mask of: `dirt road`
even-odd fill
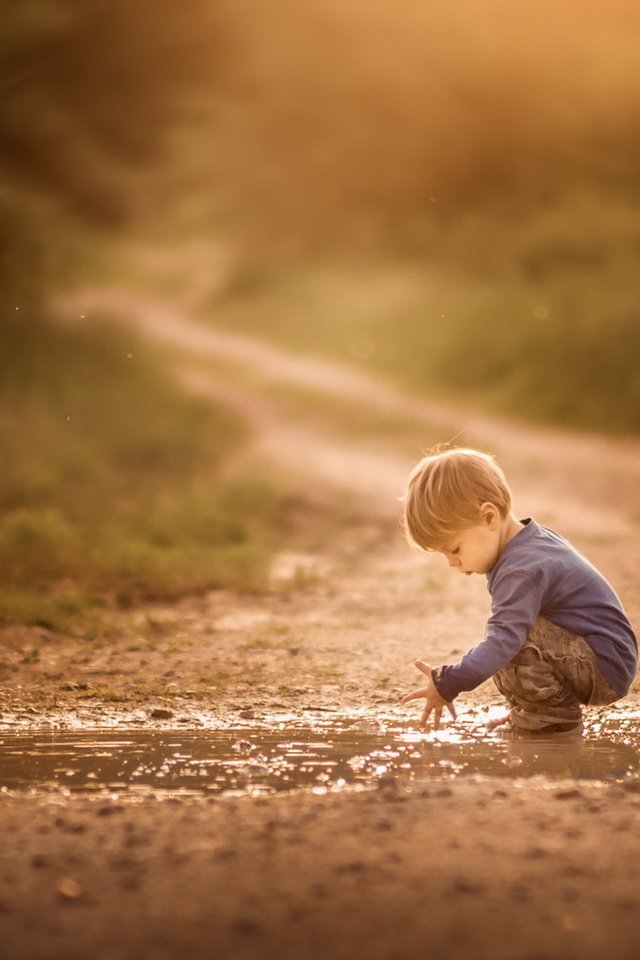
[[[400,960],[422,955],[460,960],[549,960],[636,956],[640,924],[640,787],[635,779],[622,784],[490,780],[441,782],[415,789],[393,781],[363,794],[181,802],[71,799],[5,795],[0,801],[4,842],[0,881],[1,956],[9,958],[225,958],[339,958],[356,956]],[[53,724],[217,724],[249,710],[266,723],[275,703],[311,720],[318,706],[397,718],[399,695],[414,685],[413,658],[447,662],[479,639],[489,604],[482,578],[461,578],[436,557],[421,557],[407,548],[397,529],[398,500],[409,467],[424,447],[453,438],[494,451],[512,479],[518,512],[557,527],[583,549],[616,585],[636,626],[640,626],[638,559],[640,444],[526,427],[411,398],[360,373],[195,324],[176,308],[112,292],[79,295],[63,307],[70,315],[119,314],[170,348],[173,367],[188,387],[237,407],[256,427],[251,458],[266,459],[310,490],[352,504],[357,520],[343,524],[332,540],[275,558],[272,594],[249,600],[223,594],[137,612],[140,635],[130,617],[112,641],[90,647],[79,638],[37,637],[42,655],[33,663],[11,639],[6,650],[14,670],[1,696],[4,729]],[[499,701],[490,683],[466,697],[460,724],[475,724],[475,708]],[[149,711],[158,706],[172,709],[174,720],[152,720]],[[637,684],[629,702],[639,703]]]

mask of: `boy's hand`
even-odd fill
[[[443,710],[445,706],[455,720],[456,712],[454,704],[443,699],[438,692],[432,678],[432,667],[420,660],[416,660],[415,665],[427,678],[426,686],[412,692],[400,700],[403,705],[415,699],[425,698],[426,702],[419,726],[425,726],[432,712],[434,716],[434,730],[439,728]]]

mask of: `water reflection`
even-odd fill
[[[218,730],[87,730],[4,735],[0,739],[0,785],[4,790],[30,788],[76,792],[125,792],[131,794],[253,794],[305,788],[321,793],[358,785],[367,786],[388,777],[416,783],[475,775],[498,777],[528,777],[538,775],[549,778],[616,779],[638,772],[637,726],[615,717],[573,740],[509,740],[480,731],[472,735],[455,725],[436,734],[360,721],[325,722],[312,728],[299,726],[253,727]]]

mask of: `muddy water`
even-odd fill
[[[416,785],[466,776],[571,778],[586,779],[621,779],[639,774],[640,716],[617,714],[588,727],[584,736],[571,739],[513,740],[458,724],[433,734],[397,725],[350,719],[320,721],[312,727],[281,720],[272,725],[218,730],[192,730],[88,729],[0,735],[0,787],[3,791],[24,790],[48,792],[142,795],[251,795],[304,788],[318,793],[398,781]]]

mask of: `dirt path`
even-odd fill
[[[4,847],[0,884],[1,957],[13,960],[133,959],[318,960],[359,956],[380,960],[409,960],[422,955],[450,960],[594,960],[604,953],[617,960],[635,959],[640,931],[640,789],[637,779],[622,784],[481,780],[409,788],[394,782],[364,793],[180,803],[5,796],[0,802]],[[511,478],[519,511],[560,528],[591,556],[617,586],[636,626],[640,626],[638,559],[640,444],[633,442],[527,428],[438,404],[423,403],[359,373],[195,324],[180,309],[113,291],[81,294],[63,306],[68,315],[118,314],[170,348],[174,369],[188,387],[237,408],[255,426],[255,446],[246,456],[266,458],[302,484],[358,504],[358,520],[337,531],[333,542],[275,558],[272,593],[248,601],[224,593],[134,612],[105,643],[40,635],[38,662],[16,649],[11,680],[2,692],[2,725],[7,729],[54,724],[217,725],[253,711],[255,724],[267,719],[276,705],[312,722],[317,708],[360,712],[368,717],[405,717],[397,698],[415,682],[414,656],[446,663],[477,641],[489,606],[482,578],[459,578],[438,558],[424,558],[407,549],[397,530],[398,496],[419,449],[455,436],[496,452]],[[343,430],[334,413],[317,413],[318,396],[398,423],[397,436]],[[465,698],[459,729],[477,722],[476,709],[499,702],[490,683]],[[166,721],[149,717],[154,706],[173,712]]]
[[[361,521],[304,555],[286,554],[275,559],[273,595],[253,602],[219,594],[145,614],[170,634],[177,667],[167,672],[164,660],[170,641],[155,637],[155,649],[147,642],[108,645],[102,657],[78,663],[78,649],[57,644],[32,673],[36,684],[44,669],[95,683],[96,671],[115,679],[121,669],[139,678],[142,658],[149,693],[161,698],[188,688],[197,694],[189,706],[205,719],[250,696],[260,709],[267,709],[270,699],[294,696],[300,709],[329,700],[346,708],[387,701],[391,704],[411,678],[415,655],[446,662],[478,640],[488,608],[486,590],[480,578],[456,579],[439,558],[425,558],[408,549],[398,532],[399,498],[410,466],[424,448],[453,436],[496,452],[512,481],[518,510],[560,529],[582,547],[617,585],[636,623],[640,618],[636,581],[640,446],[638,442],[527,427],[413,397],[359,371],[315,358],[302,357],[274,346],[193,321],[180,306],[150,300],[121,290],[79,292],[59,307],[62,317],[97,323],[102,315],[117,317],[168,347],[172,368],[190,390],[235,408],[254,428],[254,443],[242,455],[259,463],[270,462],[303,489],[350,499]],[[340,430],[339,417],[358,409],[387,423],[387,430]],[[470,702],[495,698],[491,683],[473,694]],[[215,704],[207,693],[216,687]]]
[[[171,348],[177,372],[189,388],[235,408],[255,425],[258,449],[289,469],[300,470],[300,451],[309,453],[303,469],[339,488],[360,492],[362,475],[372,478],[367,492],[386,503],[388,513],[397,509],[397,496],[404,486],[408,466],[418,458],[426,443],[445,442],[455,436],[457,443],[474,443],[497,454],[514,479],[516,491],[533,513],[541,511],[564,517],[565,525],[583,525],[586,533],[622,531],[639,522],[636,491],[640,488],[640,442],[519,424],[440,402],[430,402],[405,394],[385,382],[352,367],[292,353],[255,338],[229,333],[190,319],[184,308],[135,295],[126,289],[81,291],[60,305],[60,315],[95,322],[96,316],[107,315],[123,319],[145,334]],[[382,455],[380,442],[342,442],[332,433],[330,416],[324,431],[278,409],[273,400],[265,399],[263,387],[271,384],[292,387],[331,399],[335,398],[415,427],[412,445],[407,444],[405,456]],[[253,392],[234,386],[234,373],[251,371],[254,376]],[[208,359],[232,364],[224,374],[219,367],[208,374],[202,363]]]

